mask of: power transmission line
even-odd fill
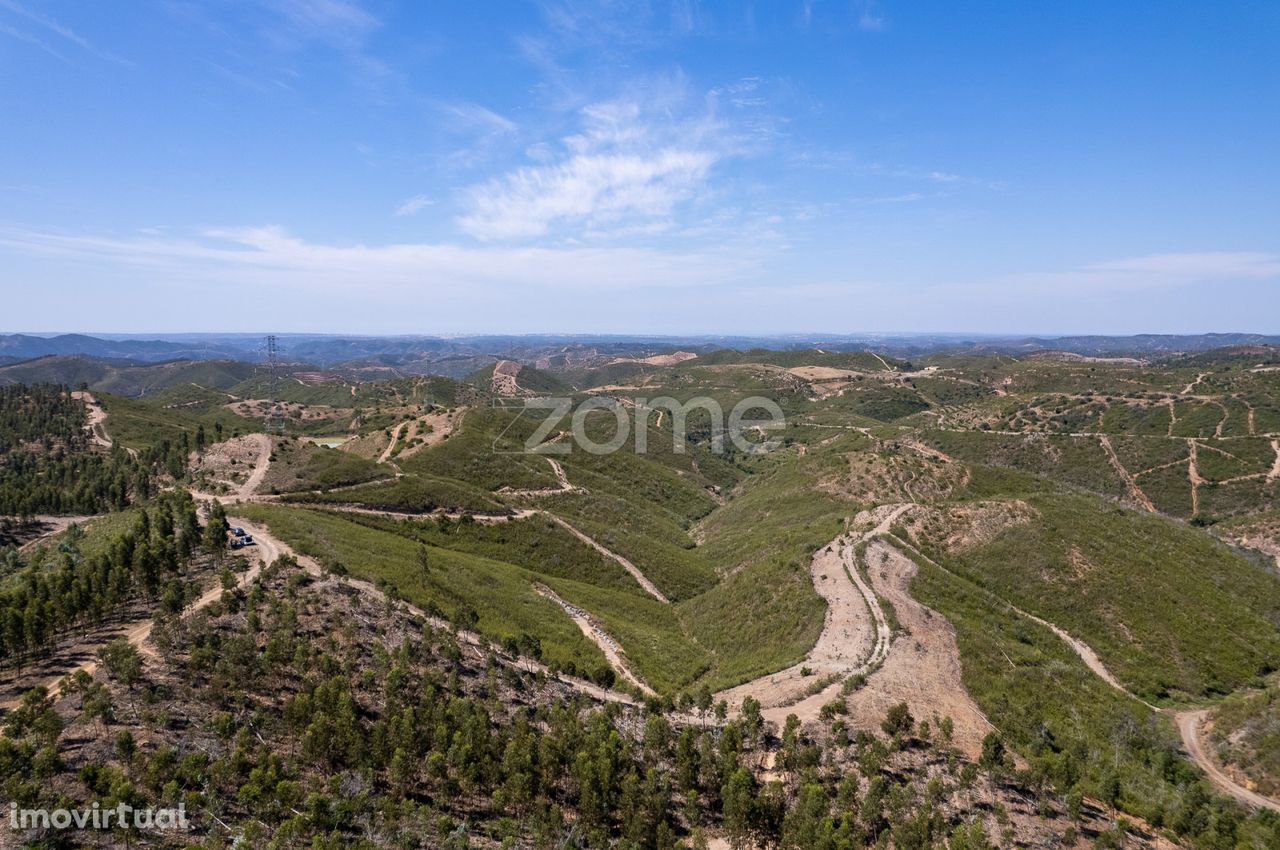
[[[276,334],[266,336],[264,348],[269,380],[268,384],[269,392],[269,397],[263,426],[266,433],[284,434],[286,419],[283,403],[279,397],[280,362],[279,358],[280,350]]]

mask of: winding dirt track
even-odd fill
[[[266,434],[252,434],[247,436],[257,444],[258,452],[253,470],[240,487],[238,493],[240,498],[247,498],[255,494],[261,485],[268,469],[272,447],[272,440]]]
[[[873,731],[891,706],[905,702],[916,718],[949,717],[953,720],[955,746],[974,758],[980,752],[982,739],[993,727],[964,687],[955,631],[945,618],[913,599],[908,588],[917,571],[916,563],[886,540],[893,522],[913,505],[886,505],[859,515],[853,523],[868,530],[842,535],[815,554],[811,567],[815,588],[829,602],[823,632],[802,663],[717,694],[736,708],[748,694],[761,701],[764,719],[782,725],[793,714],[803,723],[819,720],[822,708],[844,695],[845,680],[858,673],[867,677],[861,687],[844,696],[851,727]],[[878,599],[888,599],[904,632],[894,636]],[[859,570],[859,544],[867,544],[865,558],[870,586]]]
[[[48,527],[35,537],[22,544],[19,548],[20,553],[29,551],[50,537],[65,531],[72,524],[82,525],[101,515],[37,515],[29,519]]]
[[[594,699],[636,706],[636,701],[626,694],[608,690],[590,682],[560,673],[554,673],[542,663],[529,658],[506,659],[500,647],[474,632],[457,629],[459,642],[474,649],[480,658],[492,652],[504,663],[523,670],[542,673],[553,677],[577,691]],[[296,552],[287,544],[272,535],[267,527],[251,524],[239,518],[228,518],[232,523],[244,527],[254,538],[256,542],[272,560],[284,555],[294,558],[302,568],[313,575],[323,575],[323,570],[314,559]],[[402,606],[413,615],[422,618],[438,629],[454,630],[454,626],[447,621],[430,615],[409,603],[397,600],[395,604]],[[343,582],[365,593],[386,599],[385,594],[371,582],[344,576]],[[644,683],[629,673],[629,668],[619,659],[622,668],[628,670],[625,675],[618,667],[613,668],[646,692],[653,693]],[[614,658],[606,651],[606,659],[613,665]],[[562,606],[569,604],[555,597]],[[589,638],[596,640],[595,636],[588,634]]]
[[[913,658],[897,648],[899,640],[874,662],[878,650],[873,650],[862,667],[869,670],[881,661],[884,665],[872,673],[867,686],[847,698],[851,717],[881,716],[891,702],[906,701],[921,717],[934,710],[949,714],[956,723],[957,744],[967,751],[980,747],[981,737],[992,725],[963,688],[953,630],[945,619],[916,602],[908,592],[915,556],[950,575],[950,571],[912,549],[911,558],[900,550],[898,541],[884,538],[893,521],[911,505],[899,505],[886,514],[880,509],[881,522],[858,538],[848,539],[843,535],[816,553],[812,566],[815,586],[828,602],[828,615],[822,635],[803,663],[716,694],[736,708],[747,694],[761,700],[765,719],[782,724],[788,714],[796,714],[803,723],[818,718],[821,707],[840,695],[842,681],[835,681],[816,693],[808,694],[796,684],[803,666],[815,672],[835,644],[866,644],[838,613],[844,602],[835,602],[828,582],[831,572],[825,561],[835,553],[840,561],[860,542],[871,542],[867,557],[882,569],[879,573],[869,567],[877,592],[889,599],[915,643]],[[1177,711],[1157,708],[1129,691],[1107,667],[1092,648],[1057,625],[1002,600],[1014,612],[1046,628],[1066,644],[1089,669],[1113,689],[1174,720],[1187,753],[1220,791],[1248,806],[1280,812],[1280,803],[1237,784],[1222,768],[1204,745],[1200,727],[1209,710],[1203,709]],[[964,695],[952,705],[938,706],[937,695],[943,693]],[[867,589],[865,611],[880,611],[875,594]],[[856,563],[848,561],[850,583],[857,576]],[[850,669],[838,677],[842,680],[857,671]]]
[[[257,579],[263,567],[284,555],[292,556],[307,572],[319,576],[323,571],[315,560],[296,552],[262,525],[229,514],[228,523],[244,528],[254,539],[256,546],[245,551],[252,559],[251,567],[237,579],[236,588],[241,590]],[[623,649],[588,613],[562,599],[548,588],[537,586],[538,592],[558,603],[601,650],[607,661],[617,674],[648,696],[656,693],[632,671],[622,656]],[[231,504],[237,501],[270,501],[255,495],[269,468],[272,442],[266,434],[253,434],[258,450],[253,471],[235,494],[225,496],[193,492],[195,499]],[[633,575],[645,590],[664,602],[669,602],[632,563],[607,549],[560,518],[544,511],[524,509],[507,516],[475,517],[478,521],[498,522],[544,514],[602,554],[617,561]],[[574,677],[553,673],[541,663],[523,658],[510,664],[551,675],[580,693],[597,700],[634,705],[635,701],[627,696]],[[149,640],[155,619],[149,618],[129,624],[114,637],[123,636],[145,656],[154,659],[159,657]],[[53,691],[65,677],[81,669],[91,674],[98,668],[94,657],[80,664],[71,664],[40,683]],[[184,617],[204,608],[221,598],[222,588],[216,582],[183,610]],[[498,648],[473,632],[459,632],[459,641],[474,648],[482,656]],[[340,511],[422,520],[424,515],[334,505]],[[402,603],[414,615],[427,619],[437,628],[453,628],[449,623],[430,616],[414,606]],[[368,582],[347,578],[346,582],[368,593],[383,596],[382,591]],[[560,465],[548,458],[563,488],[574,489]],[[87,403],[95,426],[99,425],[106,414],[93,405],[91,397]],[[10,710],[20,702],[20,695],[0,703],[0,710]],[[106,430],[95,428],[95,438],[99,438]]]
[[[592,547],[603,556],[616,562],[628,572],[646,592],[664,604],[671,604],[669,600],[657,587],[633,562],[609,549],[559,516],[548,511],[539,511],[582,542]],[[530,489],[521,490],[502,488],[497,492],[510,496],[534,497],[574,492],[587,492],[586,489],[573,484],[569,479],[562,465],[556,460],[550,457],[545,457],[557,481],[557,486],[552,488]]]
[[[377,459],[376,463],[384,463],[388,461],[396,445],[403,430],[408,423],[403,421],[395,426],[390,436],[388,444],[381,454]]]
[[[85,404],[88,418],[88,427],[91,433],[91,440],[96,444],[109,450],[115,443],[107,431],[104,423],[107,417],[106,411],[91,392],[78,390],[71,393],[71,397]],[[139,455],[136,449],[126,447],[126,451],[135,458]]]
[[[1257,808],[1280,812],[1280,802],[1264,796],[1237,784],[1221,767],[1204,744],[1201,727],[1209,712],[1205,709],[1172,713],[1181,737],[1191,759],[1205,771],[1212,783],[1221,790],[1244,804]]]
[[[982,740],[994,727],[963,685],[960,653],[954,628],[945,617],[916,600],[909,590],[919,568],[915,561],[893,544],[894,538],[886,534],[878,536],[868,543],[865,556],[867,571],[876,593],[889,601],[903,630],[902,635],[896,638],[882,666],[870,675],[864,687],[850,695],[847,699],[851,726],[872,731],[893,705],[906,702],[915,718],[922,719],[949,717],[953,723],[953,744],[970,758],[977,759],[981,752]]]
[[[279,557],[281,550],[280,544],[268,535],[259,536],[259,531],[240,518],[228,519],[232,524],[241,526],[254,535],[257,545],[251,552],[253,558],[250,568],[238,577],[235,587],[240,590],[252,583],[259,575],[263,566]],[[112,639],[123,637],[143,655],[153,659],[158,658],[158,654],[149,641],[155,622],[152,617],[129,624],[117,634],[111,635]],[[43,684],[52,694],[65,677],[82,670],[92,675],[99,665],[94,657],[82,663],[71,665],[40,682],[32,685]],[[206,607],[221,597],[223,591],[220,583],[215,582],[183,610],[180,616],[185,617]],[[11,710],[19,704],[21,697],[16,696],[0,703],[0,710]]]
[[[867,673],[884,659],[889,649],[891,631],[876,596],[857,570],[856,549],[859,544],[888,531],[894,520],[911,506],[907,505],[889,505],[859,515],[858,520],[876,523],[873,527],[859,535],[842,534],[816,552],[811,562],[810,570],[815,589],[828,603],[822,632],[803,661],[788,668],[722,691],[715,696],[737,709],[748,695],[760,701],[766,719],[783,722],[788,714],[795,713],[803,722],[817,719],[822,706],[834,699],[844,679],[859,673]],[[815,693],[808,693],[818,684],[828,679],[835,679]]]
[[[553,487],[525,489],[517,489],[506,487],[501,488],[497,492],[504,495],[523,497],[537,497],[574,492],[587,492],[585,488],[574,485],[570,482],[565,471],[560,463],[553,458],[544,456],[557,480],[557,485]]]
[[[559,516],[545,511],[539,511],[544,515],[563,528],[582,542],[590,546],[604,556],[616,562],[633,577],[644,590],[659,601],[665,604],[670,604],[670,600],[661,592],[645,574],[628,559],[610,550],[591,537],[576,528]]]
[[[253,523],[243,518],[228,515],[230,525],[242,527],[255,539],[255,546],[247,551],[253,560],[249,569],[238,577],[235,587],[242,590],[257,579],[264,566],[283,556],[293,557],[302,568],[312,575],[319,576],[324,572],[314,559],[298,553],[273,535],[265,526]],[[459,643],[473,648],[479,658],[495,652],[503,662],[520,669],[552,676],[576,691],[599,701],[636,705],[636,701],[627,694],[609,690],[587,681],[552,671],[541,663],[528,658],[506,660],[500,648],[472,631],[457,631]],[[158,661],[158,653],[149,640],[154,627],[154,619],[149,618],[128,625],[123,631],[113,637],[125,637],[143,656]],[[39,683],[55,693],[58,685],[65,677],[81,669],[93,675],[98,666],[96,657],[79,664],[71,665]],[[215,583],[185,608],[181,615],[185,617],[206,607],[222,597],[221,584]],[[412,614],[428,621],[436,628],[454,629],[447,621],[432,617],[409,603],[397,602]],[[344,582],[366,593],[385,598],[385,594],[370,582],[344,577]],[[0,701],[0,711],[13,710],[20,702],[21,696]],[[642,690],[652,693],[644,683],[634,678],[635,684]],[[606,658],[613,661],[606,652]]]
[[[71,393],[72,398],[80,401],[86,406],[88,425],[93,442],[105,448],[111,449],[113,443],[103,424],[106,418],[106,412],[91,392],[78,390]]]
[[[544,512],[532,509],[519,509],[507,514],[492,514],[438,510],[425,513],[406,512],[348,504],[322,504],[320,505],[299,505],[306,509],[376,516],[402,520],[419,521],[443,518],[459,520],[465,517],[482,524],[496,524],[528,518]],[[278,498],[260,497],[254,502],[278,502]]]
[[[1221,767],[1204,744],[1200,732],[1201,723],[1208,715],[1208,709],[1176,710],[1158,708],[1127,689],[1104,664],[1092,648],[1057,625],[1027,612],[1007,602],[1003,602],[1014,612],[1049,629],[1071,649],[1090,670],[1116,691],[1142,704],[1153,711],[1170,717],[1177,727],[1186,752],[1193,762],[1203,770],[1211,782],[1218,790],[1248,806],[1280,812],[1280,802],[1254,792],[1236,783]],[[930,564],[940,570],[954,576],[948,569],[929,560]]]
[[[1106,453],[1111,464],[1126,485],[1130,498],[1150,513],[1157,513],[1156,507],[1138,484],[1135,477],[1122,465],[1107,435],[1101,435],[1099,439],[1100,444]]]
[[[548,587],[541,584],[535,584],[535,590],[538,594],[555,602],[572,618],[586,637],[598,646],[615,672],[620,676],[649,696],[656,696],[656,692],[634,673],[623,657],[624,651],[616,641],[589,612],[565,600]]]
[[[264,566],[285,555],[295,558],[302,567],[314,575],[322,574],[321,566],[312,559],[298,554],[263,526],[229,514],[229,524],[243,528],[254,538],[256,546],[246,552],[253,559],[250,568],[237,579],[236,588],[242,589],[256,580]],[[539,586],[538,592],[560,604],[585,633],[601,650],[608,662],[619,675],[645,694],[654,695],[654,691],[633,672],[622,657],[623,650],[590,615],[559,597],[547,588]],[[266,434],[252,434],[258,450],[253,471],[234,494],[223,496],[192,491],[193,498],[227,504],[238,501],[270,501],[265,497],[256,496],[269,467],[273,444]],[[646,591],[664,603],[670,602],[636,566],[553,514],[533,509],[523,509],[508,515],[476,518],[480,521],[498,522],[544,514],[605,556],[616,561],[628,571]],[[598,700],[635,705],[634,700],[586,681],[551,671],[539,662],[522,658],[511,665],[552,675],[578,692]],[[148,618],[128,624],[111,638],[123,636],[144,655],[153,659],[159,657],[149,640],[155,620]],[[95,442],[108,447],[112,444],[102,424],[107,415],[90,393],[78,392],[73,396],[86,404]],[[99,666],[95,656],[79,664],[69,664],[41,682],[52,691],[67,676],[81,669],[92,674]],[[216,582],[183,610],[183,617],[207,607],[222,596],[223,589]],[[570,483],[561,465],[551,458],[547,458],[560,486],[551,492],[564,492],[581,490]],[[476,633],[459,632],[459,641],[483,649],[482,655],[498,649]],[[339,510],[421,520],[422,515],[348,507]],[[427,619],[440,628],[453,628],[448,622],[431,617],[416,607],[403,603],[413,614]],[[356,579],[346,579],[347,583],[379,596],[384,594],[373,585]],[[0,711],[12,710],[20,701],[20,695],[0,702]],[[394,445],[402,423],[390,442]]]

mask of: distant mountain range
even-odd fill
[[[582,353],[594,357],[646,355],[681,349],[704,352],[723,348],[790,350],[818,348],[835,351],[869,350],[902,356],[954,351],[1024,354],[1048,349],[1092,356],[1156,356],[1246,345],[1280,345],[1280,335],[1212,333],[1195,335],[1070,336],[1052,337],[922,334],[728,336],[562,335],[548,334],[465,336],[360,336],[284,334],[278,336],[282,360],[325,367],[343,365],[416,374],[439,373],[445,361],[456,361],[451,371],[473,370],[498,357],[530,361]],[[60,335],[0,334],[0,363],[11,363],[49,355],[78,356],[149,363],[177,360],[234,360],[257,362],[265,359],[265,336],[210,333],[136,336],[67,334]]]

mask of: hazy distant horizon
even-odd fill
[[[1187,337],[1250,336],[1280,338],[1280,332],[1227,330],[1164,333],[1141,331],[1126,333],[1057,332],[1043,333],[1026,332],[996,333],[969,331],[851,331],[833,332],[813,331],[791,332],[700,332],[678,333],[563,331],[546,330],[439,333],[427,332],[381,333],[311,331],[225,331],[125,332],[103,331],[17,331],[0,329],[0,336],[27,336],[47,339],[63,336],[83,336],[106,340],[165,341],[169,340],[225,338],[250,340],[272,335],[284,338],[295,337],[382,339],[442,339],[521,338],[647,340],[786,339],[808,339],[860,341],[881,338],[939,338],[1001,340],[1037,339],[1049,340],[1088,337],[1119,339],[1146,337]]]
[[[616,332],[589,330],[482,330],[478,332],[429,332],[385,333],[343,332],[339,330],[144,330],[140,332],[121,332],[117,330],[0,330],[0,335],[21,335],[25,337],[95,337],[101,339],[165,339],[183,337],[264,337],[269,334],[285,337],[361,337],[373,339],[401,337],[435,339],[478,337],[562,337],[640,339],[674,339],[740,337],[769,339],[821,337],[831,339],[889,337],[960,337],[986,339],[1015,339],[1029,337],[1053,339],[1071,337],[1229,337],[1233,335],[1253,335],[1257,337],[1280,337],[1280,333],[1261,330],[1190,330],[1186,332],[1155,332],[1144,330],[1122,333],[1098,333],[1069,330],[1065,332],[1020,332],[996,333],[973,330],[828,330],[787,330],[783,332],[694,332],[684,333]]]

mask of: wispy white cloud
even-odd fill
[[[667,115],[650,115],[637,99],[624,99],[591,105],[581,111],[582,131],[561,139],[561,158],[542,164],[526,166],[468,189],[463,199],[468,211],[457,220],[464,231],[482,240],[543,237],[559,225],[598,233],[609,226],[632,232],[640,225],[648,226],[670,216],[677,205],[695,196],[725,151],[716,122],[707,116],[676,122]],[[544,147],[538,153],[544,160],[548,153]]]
[[[592,293],[657,286],[699,287],[752,276],[760,257],[750,251],[713,249],[687,252],[623,247],[469,247],[440,243],[405,243],[385,245],[339,245],[310,242],[293,236],[278,227],[222,228],[184,237],[153,231],[137,236],[61,233],[0,226],[0,248],[50,261],[88,264],[98,274],[129,268],[189,280],[234,282],[287,287],[317,295],[358,286],[365,293],[390,296],[427,290],[489,298],[505,293],[521,297],[572,292]]]
[[[221,63],[205,60],[205,65],[218,76],[245,88],[261,94],[271,89],[266,78],[237,71]]]
[[[294,57],[313,46],[326,47],[340,54],[351,72],[351,79],[364,88],[376,102],[389,105],[392,94],[405,85],[405,78],[395,67],[368,46],[371,33],[382,26],[382,21],[356,0],[257,0],[270,13],[259,34],[265,42],[285,57]],[[257,74],[275,74],[274,64],[252,69]]]
[[[54,33],[63,39],[102,59],[131,67],[134,63],[129,60],[105,50],[99,49],[77,33],[57,20],[32,10],[13,0],[0,0],[0,8],[22,17]],[[62,58],[58,53],[35,37],[27,35],[11,27],[0,25],[0,30],[41,47],[47,51]]]
[[[777,246],[764,240],[685,251],[609,246],[544,247],[410,243],[379,245],[322,243],[301,239],[277,227],[226,228],[182,236],[159,227],[124,235],[54,232],[0,226],[0,259],[10,272],[5,282],[15,293],[38,282],[62,295],[45,301],[40,320],[91,324],[105,316],[130,329],[148,330],[179,312],[199,316],[199,295],[209,285],[254,301],[259,308],[233,317],[245,330],[278,329],[390,332],[525,330],[532,328],[629,332],[761,332],[871,329],[1062,333],[1203,330],[1206,324],[1271,331],[1256,305],[1258,288],[1280,280],[1280,255],[1266,252],[1212,252],[1136,255],[1055,272],[935,281],[868,274],[844,280],[796,270]],[[120,313],[115,281],[155,297],[137,300]],[[1186,307],[1172,313],[1151,310],[1152,298]],[[1205,299],[1203,284],[1211,283],[1233,298]],[[651,296],[655,285],[667,288],[661,300]]]
[[[1152,275],[1175,279],[1227,278],[1238,279],[1267,279],[1280,277],[1280,255],[1263,252],[1202,252],[1160,253],[1098,263],[1087,267],[1090,271],[1105,272],[1118,272],[1139,275]]]
[[[873,175],[959,186],[961,185],[984,186],[988,188],[1000,188],[1003,184],[999,182],[938,169],[919,169],[888,166],[881,163],[871,163],[859,167],[863,172]]]
[[[742,78],[732,83],[710,89],[708,97],[713,98],[722,98],[728,103],[741,108],[760,107],[766,105],[767,100],[758,93],[762,82],[760,77],[752,76]]]
[[[877,32],[883,30],[885,26],[884,18],[876,12],[874,0],[859,0],[854,4],[857,16],[857,22],[859,29],[869,32]]]
[[[1006,185],[1003,181],[963,174],[937,168],[919,168],[874,161],[863,160],[854,151],[811,146],[807,146],[789,155],[789,162],[795,166],[821,170],[836,171],[874,178],[890,178],[927,183],[941,184],[957,188],[968,187],[1003,189]]]
[[[266,0],[266,5],[280,16],[296,36],[328,42],[335,47],[353,49],[362,44],[367,34],[380,24],[379,20],[357,3],[346,0]]]
[[[515,132],[518,128],[515,122],[479,104],[463,102],[443,104],[441,108],[447,116],[451,117],[460,127],[470,129],[477,128],[484,132],[507,134]]]
[[[862,197],[850,199],[854,203],[869,204],[873,205],[886,204],[890,204],[911,203],[923,200],[928,196],[922,193],[915,192],[889,196]]]
[[[1205,252],[1158,253],[1092,263],[1073,270],[1029,273],[1004,276],[973,284],[972,288],[990,291],[1015,291],[1024,294],[1091,296],[1106,292],[1174,289],[1200,284],[1229,284],[1256,281],[1280,280],[1280,255],[1262,252],[1209,251]]]
[[[419,194],[411,197],[402,202],[395,210],[393,215],[400,216],[408,216],[416,213],[433,204],[434,200],[423,194]]]
[[[443,169],[450,170],[458,168],[467,169],[492,160],[508,150],[520,129],[516,122],[480,104],[471,102],[442,102],[434,104],[442,119],[437,124],[456,144],[460,141],[460,146],[443,156],[440,163]]]
[[[65,61],[66,57],[59,53],[44,41],[35,36],[3,23],[0,23],[0,32],[18,40],[32,45],[44,51],[57,58]]]

